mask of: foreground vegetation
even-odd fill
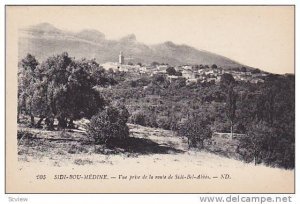
[[[127,73],[106,71],[93,60],[75,60],[65,53],[49,58],[40,64],[33,56],[29,55],[19,63],[18,122],[23,114],[30,117],[30,127],[39,128],[45,128],[51,131],[63,130],[76,128],[75,122],[83,118],[91,120],[90,124],[86,127],[87,131],[86,135],[94,145],[116,146],[122,144],[137,144],[129,136],[128,122],[144,126],[169,130],[188,139],[188,146],[201,149],[206,147],[205,142],[212,139],[212,132],[231,132],[231,141],[237,143],[236,153],[246,162],[263,163],[267,165],[288,168],[294,168],[295,156],[295,88],[294,75],[270,75],[265,78],[265,83],[254,84],[235,81],[230,74],[224,74],[219,85],[213,82],[186,84],[185,80],[169,81],[165,75],[143,76],[138,76]],[[241,137],[233,138],[234,133],[241,133]]]

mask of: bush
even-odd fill
[[[220,120],[216,120],[214,123],[214,128],[212,129],[216,132],[226,133],[230,132],[230,123],[226,120],[227,121],[223,120],[224,121]]]
[[[179,134],[188,138],[188,143],[189,147],[195,147],[201,149],[203,148],[203,145],[204,139],[210,138],[212,134],[208,120],[203,117],[196,117],[189,119],[183,124],[181,126],[179,130]]]
[[[141,126],[154,127],[154,128],[158,127],[156,119],[156,116],[150,111],[138,111],[140,112],[136,112],[131,115],[130,120],[131,123],[141,125]]]
[[[146,124],[146,119],[145,119],[146,117],[144,113],[140,112],[136,112],[135,114],[134,112],[130,118],[130,121],[131,123],[140,125],[145,126]]]
[[[246,128],[244,124],[240,123],[239,122],[236,126],[236,128],[235,133],[244,134],[246,133]]]
[[[166,70],[167,74],[170,75],[176,75],[176,71],[174,67],[168,67]]]
[[[121,140],[127,138],[129,135],[129,129],[126,123],[128,119],[129,115],[127,110],[125,107],[119,108],[111,107],[107,107],[106,109],[100,112],[92,117],[87,131],[89,136],[93,138],[94,138],[96,144],[103,144],[112,143],[117,140]]]
[[[162,117],[158,117],[157,120],[157,125],[158,127],[163,129],[170,130],[171,123],[170,118],[165,116],[160,116]]]
[[[240,138],[239,152],[245,161],[249,162],[253,162],[257,164],[263,163],[269,166],[278,167],[283,167],[287,169],[294,168],[295,162],[295,157],[294,153],[295,149],[294,142],[289,139],[286,134],[281,132],[280,128],[276,127],[273,127],[269,124],[265,122],[255,122],[247,127],[247,133],[245,137]]]

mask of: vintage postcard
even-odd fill
[[[295,6],[125,6],[18,6],[8,5],[6,12],[6,193],[295,193],[295,125],[294,24]]]

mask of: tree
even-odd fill
[[[117,82],[114,78],[118,73],[118,71],[114,72],[111,68],[108,72],[104,71],[106,70],[96,62],[95,59],[89,60],[83,59],[75,62],[91,76],[92,83],[95,85],[102,86],[106,87],[105,86],[113,85],[117,84]]]
[[[89,125],[87,131],[89,136],[93,138],[94,138],[96,144],[112,144],[117,141],[119,140],[123,140],[129,137],[129,129],[127,125],[126,124],[129,115],[127,110],[125,107],[121,108],[117,108],[109,106],[105,110],[101,111],[92,117]]]
[[[170,75],[176,75],[176,71],[174,67],[168,67],[166,70],[167,74]]]
[[[242,72],[247,72],[247,68],[245,67],[241,67],[240,70]]]
[[[182,72],[181,71],[177,71],[175,74],[175,76],[182,76]]]
[[[196,147],[200,149],[202,149],[204,145],[204,140],[211,137],[211,132],[209,120],[208,120],[204,117],[199,115],[189,119],[184,123],[181,126],[178,131],[181,136],[184,136],[188,138],[188,143],[189,147]]]
[[[31,125],[34,125],[34,117],[39,117],[39,120],[36,125],[37,127],[41,127],[41,123],[44,119],[49,129],[53,129],[54,118],[57,118],[59,128],[65,128],[68,126],[72,128],[74,127],[73,121],[84,117],[89,118],[105,106],[105,101],[93,87],[97,84],[93,75],[99,66],[93,60],[89,61],[84,59],[77,61],[67,55],[69,53],[61,53],[63,54],[50,57],[40,65],[29,55],[21,61],[19,75],[19,100],[20,110],[24,109],[31,117]]]
[[[234,91],[233,86],[230,86],[227,92],[226,99],[226,106],[225,104],[226,114],[227,118],[230,120],[231,134],[231,138],[233,138],[233,130],[235,119],[236,105],[237,95]]]
[[[173,89],[178,89],[183,87],[186,86],[186,79],[184,78],[179,78],[175,80],[170,83],[170,87],[168,88]]]
[[[231,74],[225,73],[221,76],[220,82],[220,86],[223,91],[229,90],[228,89],[228,87],[236,85],[235,84],[235,80],[234,78]]]
[[[259,69],[255,69],[252,71],[252,75],[253,74],[261,73],[261,70]]]
[[[237,95],[234,90],[235,82],[235,80],[231,74],[228,74],[226,73],[221,76],[220,85],[221,89],[225,94],[226,103],[225,108],[227,118],[230,120],[231,138],[233,138],[233,129],[235,120],[236,104],[237,99]]]
[[[68,96],[68,86],[67,88],[68,79],[72,71],[72,68],[74,65],[73,59],[68,56],[68,53],[64,52],[62,54],[50,57],[45,61],[41,65],[40,72],[39,70],[40,75],[44,75],[47,79],[46,80],[48,85],[47,89],[47,94],[49,94],[49,100],[47,100],[49,108],[49,111],[59,120],[58,126],[64,129],[67,125],[67,121],[70,105],[70,99]]]
[[[155,66],[159,65],[161,64],[155,61],[154,60],[151,64],[152,67],[157,67]]]
[[[213,69],[217,69],[219,67],[215,64],[214,64],[210,67]]]
[[[35,87],[34,89],[34,84],[36,81],[36,73],[35,71],[39,64],[39,63],[33,55],[29,54],[27,54],[27,56],[19,62],[18,77],[18,107],[17,118],[19,122],[19,115],[21,112],[25,112],[26,114],[30,115],[31,119],[31,126],[33,126],[35,122],[34,117],[32,113],[32,98],[34,93]]]
[[[256,85],[256,88],[252,91],[255,93],[247,93],[247,97],[241,101],[240,105],[243,105],[241,111],[246,119],[244,123],[246,127],[246,136],[240,138],[240,151],[245,161],[253,161],[257,164],[262,162],[267,165],[288,168],[294,168],[295,162],[295,80],[294,76],[288,77],[278,75],[268,78],[264,84]]]
[[[49,107],[47,103],[48,98],[47,97],[47,82],[44,80],[37,80],[36,83],[32,84],[32,86],[34,90],[33,94],[31,98],[31,112],[33,116],[38,117],[39,117],[39,119],[35,126],[38,128],[41,128],[41,124],[45,117],[47,117],[49,113]]]
[[[265,122],[259,122],[255,121],[257,122],[249,125],[246,136],[242,137],[240,140],[239,152],[240,152],[245,160],[249,162],[254,161],[254,165],[262,163],[272,166],[278,166],[286,168],[293,168],[295,161],[294,148],[294,144],[278,131],[278,129]]]
[[[73,122],[75,120],[81,119],[83,117],[89,118],[96,113],[105,105],[104,99],[100,95],[93,87],[95,85],[90,75],[86,70],[82,64],[86,62],[76,61],[73,68],[72,66],[72,71],[68,78],[67,87],[67,91],[66,95],[69,100],[69,104],[67,110],[68,111],[67,115],[69,119],[69,127],[74,127]]]
[[[248,127],[247,134],[243,137],[240,140],[239,152],[241,153],[245,160],[249,162],[254,161],[255,165],[260,163],[262,162],[263,148],[266,145],[268,145],[268,137],[270,137],[271,136],[273,131],[270,127],[268,127],[266,123],[253,123]],[[245,151],[242,150],[244,149]]]
[[[167,88],[169,85],[170,84],[168,80],[167,80],[165,75],[161,74],[155,74],[157,75],[153,75],[152,80],[151,82],[153,82],[151,83],[159,86],[163,88]]]

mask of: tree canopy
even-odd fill
[[[69,57],[68,53],[64,52],[62,54],[50,57],[40,64],[38,62],[35,57],[29,54],[19,63],[19,69],[18,96],[19,100],[18,107],[18,113],[22,112],[31,116],[32,120],[32,125],[34,125],[34,117],[41,118],[36,125],[39,126],[44,118],[49,128],[53,128],[54,117],[59,121],[58,126],[64,128],[68,126],[72,127],[74,126],[73,121],[84,117],[89,118],[103,108],[106,104],[99,92],[93,88],[98,85],[103,85],[101,86],[116,82],[109,79],[103,69],[93,60],[87,60],[85,59],[79,60]]]

